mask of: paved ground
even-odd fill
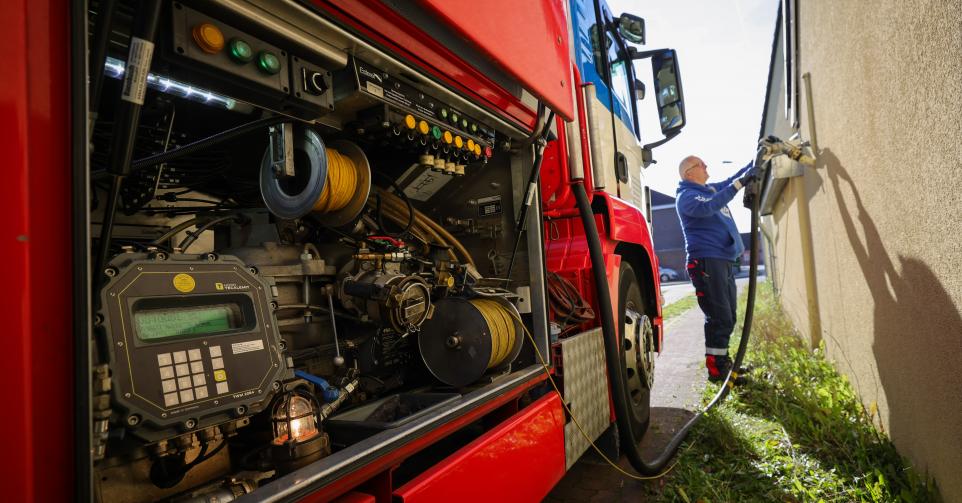
[[[662,283],[662,295],[664,299],[664,305],[666,306],[675,302],[685,296],[693,293],[694,291],[693,287],[690,281],[680,282]]]
[[[699,309],[695,308],[667,322],[666,329],[665,349],[656,360],[656,379],[652,396],[651,425],[642,442],[642,452],[646,459],[654,458],[674,434],[693,414],[699,404],[705,381],[704,359],[703,316]],[[546,498],[546,502],[630,501],[635,502],[644,501],[661,487],[657,481],[637,481],[621,475],[591,451],[579,460]],[[676,283],[667,285],[662,289],[667,305],[692,292],[690,283]],[[629,464],[623,456],[618,465],[630,473],[634,473]],[[748,283],[746,278],[737,281],[740,290]]]

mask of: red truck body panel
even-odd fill
[[[73,492],[73,426],[74,422],[72,300],[70,190],[71,170],[69,9],[59,2],[20,0],[6,3],[0,23],[0,41],[7,54],[0,68],[0,158],[5,176],[0,186],[0,235],[3,241],[0,250],[7,292],[0,307],[4,328],[0,333],[0,364],[5,371],[8,409],[0,417],[0,428],[8,434],[6,450],[11,453],[10,462],[5,464],[4,489],[8,501],[69,501]]]
[[[568,34],[564,0],[488,0],[484,2],[465,0],[420,0],[422,4],[467,40],[471,42],[565,119],[570,120],[574,117],[571,88]]]
[[[519,99],[495,83],[480,71],[458,57],[446,47],[426,34],[418,27],[393,10],[378,2],[333,2],[326,0],[312,0],[315,5],[346,25],[356,30],[367,38],[420,67],[441,82],[467,96],[472,96],[495,110],[508,120],[528,129],[534,129],[537,114]]]
[[[394,492],[394,501],[415,503],[440,501],[483,502],[495,500],[509,502],[541,501],[565,473],[565,446],[564,431],[565,417],[558,394],[549,392],[502,424],[486,433]]]

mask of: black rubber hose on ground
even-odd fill
[[[690,419],[671,439],[656,459],[647,462],[642,458],[639,448],[639,439],[635,438],[630,422],[630,414],[624,370],[621,363],[621,344],[614,320],[610,294],[601,242],[588,196],[582,183],[573,183],[572,187],[585,231],[589,250],[604,341],[606,364],[609,369],[608,378],[616,416],[616,421],[621,437],[621,445],[632,467],[641,475],[651,477],[660,475],[674,456],[692,428],[704,414],[723,401],[733,384],[734,377],[731,372],[727,375],[718,392],[705,408]],[[749,286],[742,334],[732,369],[740,369],[746,352],[751,328],[756,288],[756,280],[758,257],[758,227],[759,197],[752,197],[750,269]]]

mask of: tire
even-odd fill
[[[663,274],[659,277],[662,282],[666,282],[670,280],[669,275],[665,274]]]
[[[650,404],[654,367],[654,348],[653,333],[650,320],[644,311],[645,301],[633,269],[628,263],[623,261],[620,266],[618,308],[621,320],[616,320],[622,343],[621,361],[622,371],[626,379],[626,398],[631,414],[630,422],[635,439],[641,439],[648,427],[650,419]],[[629,321],[638,329],[628,334],[627,340],[624,333]]]

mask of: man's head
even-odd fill
[[[679,165],[679,174],[682,180],[688,181],[700,184],[705,184],[708,179],[707,166],[699,157],[691,155],[683,159]]]

